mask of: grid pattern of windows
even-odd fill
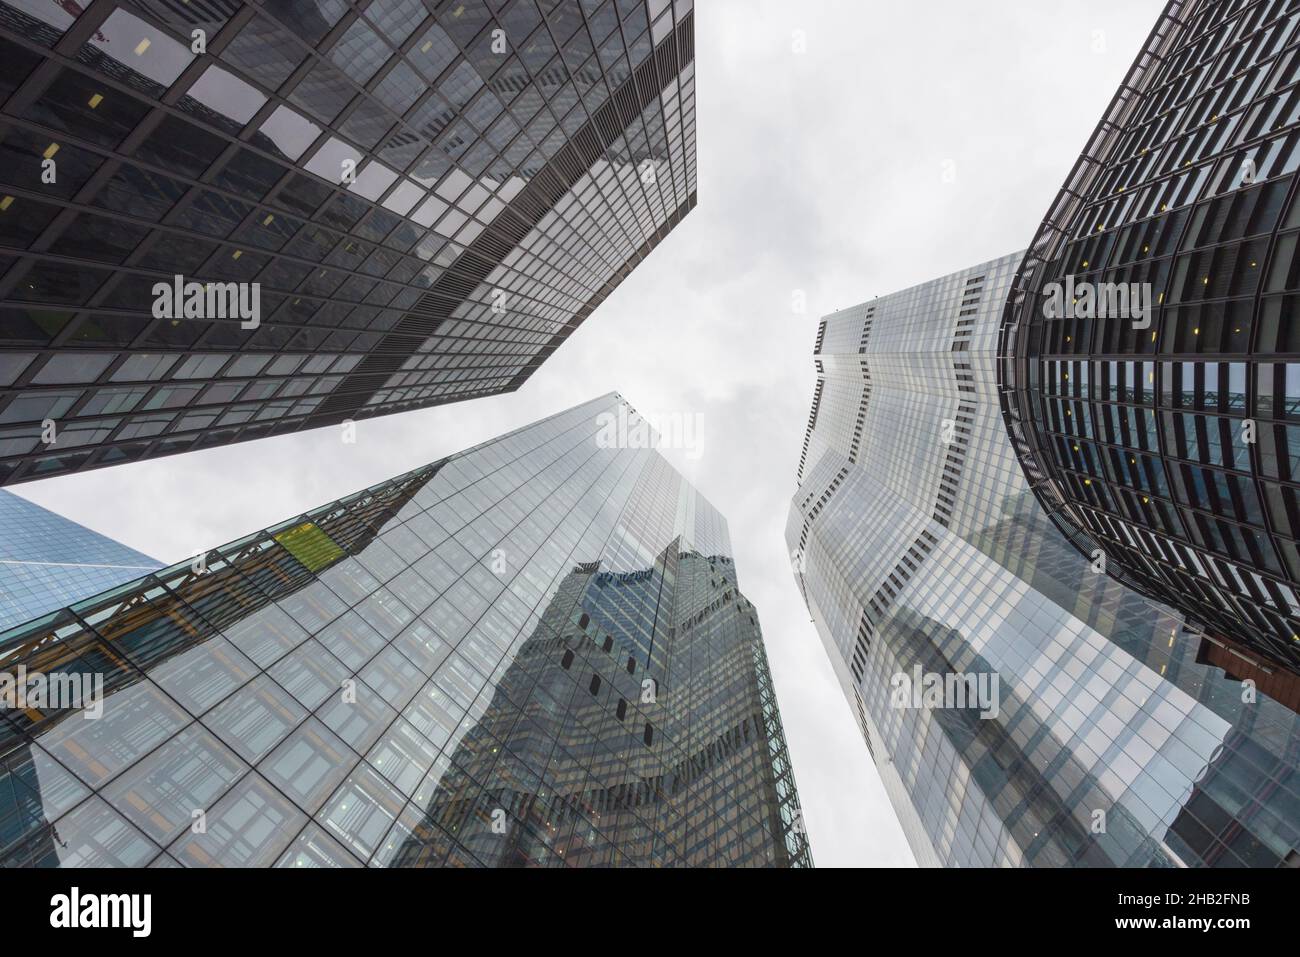
[[[35,0],[0,1],[0,485],[516,389],[684,216],[697,202],[692,0],[308,0],[177,4],[156,0],[69,5]],[[205,294],[163,309],[157,287],[179,276]]]
[[[1243,702],[1239,668],[1226,664],[1218,646],[1177,615],[1100,572],[1063,537],[1029,488],[1003,425],[996,374],[996,349],[1005,302],[1022,255],[1015,254],[826,316],[817,336],[818,407],[805,442],[806,460],[786,531],[806,601],[910,845],[922,866],[1277,866],[1300,841],[1300,716],[1261,682],[1258,702]],[[896,677],[922,674],[991,676],[999,688],[997,709],[899,706]]]
[[[162,567],[153,559],[11,493],[0,491],[0,631],[19,624]]]
[[[1109,570],[1145,593],[1175,603],[1220,641],[1229,641],[1260,674],[1285,668],[1293,676],[1292,697],[1300,705],[1300,338],[1293,316],[1300,279],[1300,204],[1295,203],[1300,128],[1300,5],[1293,0],[1177,0],[1169,5],[1033,242],[1009,299],[1000,351],[1006,422],[1031,484],[1066,535],[1084,551],[1104,553]],[[1042,307],[1050,285],[1071,282],[1099,290],[1094,304],[1081,297],[1063,316]],[[1151,305],[1140,318],[1103,288],[1149,283]]]
[[[9,865],[222,866],[812,866],[795,784],[755,610],[739,591],[724,518],[652,449],[611,447],[601,440],[601,414],[638,416],[613,393],[230,544],[205,556],[205,570],[183,563],[0,635],[5,662],[45,675],[95,672],[104,678],[103,716],[92,722],[67,709],[0,711],[0,863]]]

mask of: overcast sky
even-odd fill
[[[359,422],[354,446],[330,428],[18,486],[12,490],[167,563],[180,560],[608,391],[619,391],[646,417],[700,414],[703,454],[665,453],[729,519],[741,588],[759,609],[815,861],[819,866],[910,865],[914,862],[792,578],[782,536],[815,380],[811,352],[819,316],[1025,247],[1164,4],[1158,0],[1031,0],[896,2],[881,0],[696,0],[699,205],[518,393]],[[806,296],[806,313],[793,311],[797,291]]]

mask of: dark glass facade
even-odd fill
[[[511,0],[273,0],[184,4],[154,0],[87,4],[0,1],[0,485],[517,389],[696,203],[693,14],[691,0]],[[161,307],[158,286],[178,277],[205,291],[203,308]]]
[[[17,495],[0,489],[0,630],[18,625],[161,567],[159,562]]]
[[[1003,424],[996,373],[998,329],[1021,254],[1013,254],[827,315],[819,326],[815,349],[817,384],[786,536],[810,613],[917,861],[923,866],[1126,866],[1130,867],[1293,866],[1300,841],[1300,716],[1261,683],[1255,696],[1215,656],[1216,645],[1179,613],[1102,574],[1057,529],[1029,486]],[[925,675],[982,677],[999,688],[994,709],[955,701],[917,707],[894,696],[896,681],[918,670]]]
[[[103,675],[103,717],[91,721],[70,710],[0,711],[0,862],[10,865],[221,866],[811,866],[795,785],[755,610],[738,589],[725,520],[656,451],[601,442],[601,415],[636,412],[611,394],[217,549],[200,569],[185,562],[0,635],[0,655],[32,672]]]
[[[1293,318],[1300,286],[1300,204],[1295,203],[1300,131],[1300,8],[1291,0],[1242,3],[1180,0],[1169,3],[1034,239],[1010,292],[999,348],[999,375],[1006,424],[1031,488],[1068,539],[1118,578],[1147,595],[1176,605],[1210,638],[1205,657],[1300,708],[1300,329]],[[1142,318],[1093,304],[1063,314],[1043,307],[1050,284],[1149,284],[1151,308]]]

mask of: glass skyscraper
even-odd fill
[[[820,321],[815,348],[817,383],[787,533],[798,584],[914,854],[922,866],[1300,866],[1300,717],[1261,686],[1257,696],[1216,658],[1216,645],[1175,611],[1153,603],[1102,572],[1063,537],[1029,488],[1003,424],[996,377],[998,328],[1021,254],[1014,254],[834,313]],[[981,680],[996,691],[991,707],[958,698],[930,701],[897,691],[930,676]]]
[[[5,665],[45,674],[102,674],[103,716],[90,721],[70,709],[0,711],[0,861],[7,865],[216,866],[811,866],[798,800],[755,609],[739,591],[725,519],[652,449],[621,439],[608,423],[641,421],[620,397],[610,394],[214,550],[0,635]]]
[[[1176,604],[1212,637],[1219,661],[1300,709],[1300,326],[1294,319],[1300,287],[1300,207],[1295,198],[1300,159],[1299,65],[1296,5],[1283,0],[1244,4],[1219,0],[1175,0],[1169,3],[1033,240],[1007,303],[1000,370],[1007,427],[1033,490],[1068,538],[1085,554],[1104,553],[1108,572],[1146,594]],[[1089,290],[1063,311],[1045,307],[1045,292],[1064,285]],[[1123,308],[1127,298],[1145,286],[1151,303],[1140,317]]]
[[[162,567],[157,561],[16,495],[0,490],[0,631],[17,625]]]
[[[303,0],[70,3],[0,0],[0,485],[515,390],[697,203],[692,0],[511,0]]]

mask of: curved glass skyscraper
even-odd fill
[[[1300,145],[1300,15],[1288,0],[1241,3],[1216,0],[1175,0],[1168,5],[1034,238],[1009,297],[999,350],[1000,387],[1007,427],[1031,487],[1067,538],[1108,572],[1151,597],[1174,604],[1205,631],[1209,659],[1300,709],[1300,322],[1300,203],[1296,203]]]
[[[1026,481],[1003,424],[996,378],[998,331],[1020,255],[1016,253],[824,316],[815,341],[817,384],[786,536],[807,605],[915,857],[922,866],[1261,866],[1300,864],[1300,716],[1273,696],[1251,694],[1207,653],[1207,640],[1176,611],[1152,602],[1098,569],[1055,528]],[[983,700],[946,695],[958,682],[992,693]],[[946,694],[931,700],[914,689],[929,680],[942,681]]]

